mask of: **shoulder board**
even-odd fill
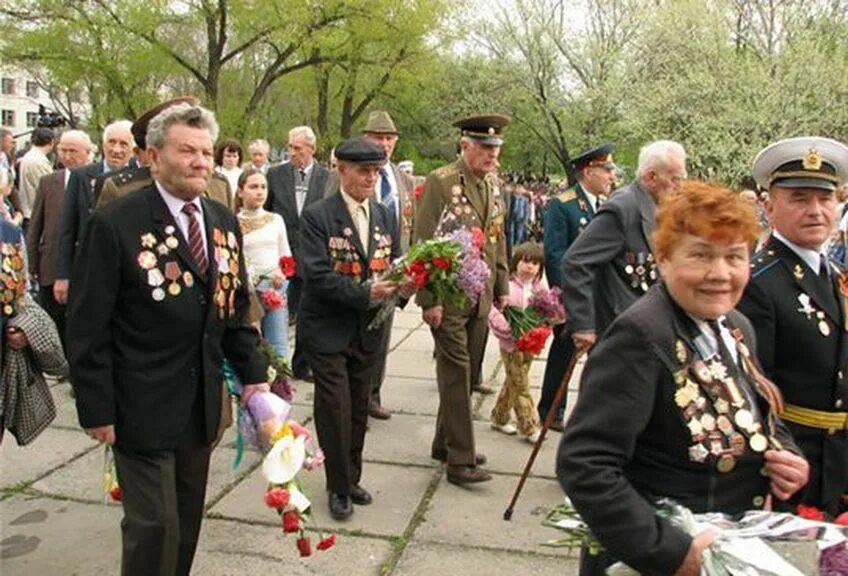
[[[576,192],[574,188],[570,188],[561,194],[557,196],[557,199],[563,203],[577,198]]]
[[[221,174],[217,172],[213,171],[211,175],[211,179],[218,180],[223,182],[229,184],[229,182],[226,177]]]
[[[756,278],[779,263],[779,261],[774,250],[766,248],[754,254],[751,260],[751,277]]]
[[[431,173],[436,177],[440,178],[444,178],[456,175],[458,172],[458,168],[455,163],[451,163],[436,169]]]

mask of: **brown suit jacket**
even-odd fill
[[[62,169],[53,172],[41,178],[39,182],[28,230],[26,242],[27,246],[29,270],[31,277],[36,278],[41,286],[51,286],[55,280],[57,255],[61,221],[64,208],[65,184],[66,170]]]

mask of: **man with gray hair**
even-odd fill
[[[212,442],[217,436],[223,398],[220,372],[222,360],[228,359],[245,385],[242,400],[269,388],[266,382],[267,367],[259,349],[259,336],[248,320],[248,288],[238,222],[228,208],[203,196],[213,169],[213,144],[219,129],[212,113],[198,105],[180,104],[165,109],[150,122],[146,138],[154,182],[93,212],[73,273],[67,321],[68,350],[79,421],[89,436],[112,447],[121,488],[123,553],[122,575],[188,576],[200,533]]]
[[[119,120],[109,124],[104,130],[102,139],[103,157],[101,161],[85,165],[72,171],[67,183],[64,208],[61,221],[54,287],[54,298],[61,304],[65,304],[67,300],[71,267],[82,242],[84,231],[94,206],[94,200],[99,191],[95,189],[95,182],[101,174],[118,171],[129,163],[134,145],[130,120]]]
[[[656,208],[663,195],[676,190],[687,177],[685,149],[679,144],[665,139],[645,145],[640,151],[635,182],[615,192],[600,208],[595,216],[566,252],[562,265],[563,300],[565,304],[567,321],[566,327],[578,351],[588,349],[620,313],[629,307],[659,279],[651,242]]]
[[[264,139],[255,139],[250,142],[248,146],[248,150],[250,158],[250,166],[262,171],[263,174],[267,174],[271,166],[269,161],[270,145],[268,141]]]
[[[288,136],[288,150],[291,161],[272,167],[268,172],[268,195],[265,206],[266,210],[279,214],[283,217],[292,252],[298,264],[295,268],[300,268],[300,229],[301,215],[306,207],[322,198],[327,182],[329,171],[314,161],[316,146],[316,138],[312,129],[306,125],[290,129]],[[306,360],[303,347],[300,343],[301,335],[299,330],[296,334],[295,348],[291,364],[294,376],[300,379],[311,380],[311,371]],[[297,272],[290,280],[287,292],[290,323],[295,322],[297,317],[303,280],[301,274]]]

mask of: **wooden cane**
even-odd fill
[[[549,410],[544,421],[538,438],[534,445],[533,449],[523,471],[508,508],[503,512],[503,520],[510,521],[512,517],[515,505],[521,492],[550,426],[553,422],[557,412],[567,392],[569,383],[577,362],[584,352],[583,350],[575,350],[570,360],[552,405]]]

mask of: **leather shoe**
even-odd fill
[[[314,379],[313,374],[311,370],[306,370],[308,371],[293,374],[293,377],[297,380],[306,381],[304,382],[314,383]]]
[[[444,463],[447,459],[447,455],[446,451],[441,451],[437,452],[432,452],[431,457]],[[475,453],[475,465],[479,466],[481,465],[485,465],[487,461],[487,457],[482,453]]]
[[[551,430],[558,432],[563,432],[563,425],[562,421],[554,421],[549,427],[548,429]]]
[[[330,492],[329,497],[329,509],[332,517],[337,520],[343,520],[349,518],[353,513],[352,500],[350,496]]]
[[[495,391],[493,388],[483,383],[477,385],[472,387],[472,391],[482,395],[489,395],[494,393]]]
[[[372,495],[365,489],[359,485],[355,485],[351,490],[350,499],[354,504],[363,506],[370,505],[373,501]]]
[[[369,415],[373,418],[381,420],[387,420],[391,418],[391,413],[385,408],[376,402],[372,402],[369,407]]]
[[[453,484],[460,485],[485,482],[491,480],[492,476],[488,472],[482,468],[474,466],[447,466],[447,481]]]

